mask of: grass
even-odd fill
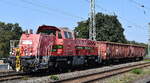
[[[144,59],[144,61],[150,61],[150,59]]]
[[[143,72],[143,70],[141,69],[133,69],[131,72],[135,74],[142,74]]]
[[[104,79],[106,80],[102,82],[106,83],[129,83],[133,81],[134,80],[136,80],[144,76],[149,75],[150,75],[150,67],[145,67],[147,68],[138,69],[134,69],[129,72],[119,75],[106,79]]]
[[[24,76],[24,77],[20,79],[24,80],[28,80],[30,78],[26,76]]]
[[[55,80],[59,80],[59,77],[55,75],[51,75],[50,78],[50,79]]]

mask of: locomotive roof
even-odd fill
[[[49,30],[55,30],[60,31],[60,29],[54,26],[52,26],[42,25],[41,27],[40,25],[37,31],[44,30],[44,29]]]
[[[62,27],[59,29],[65,31],[69,32],[73,32],[73,31],[66,27]]]
[[[38,33],[40,30],[44,30],[44,29],[48,30],[52,30],[61,31],[61,30],[65,31],[72,32],[72,30],[69,30],[69,29],[65,27],[61,27],[59,28],[54,26],[42,25],[41,27],[40,25],[37,31]]]

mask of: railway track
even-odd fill
[[[130,71],[134,69],[148,67],[146,66],[150,66],[150,62],[144,62],[146,63],[142,63],[128,66],[118,68],[106,71],[94,73],[86,75],[83,75],[76,77],[66,79],[56,80],[58,81],[53,81],[53,83],[87,83],[96,81],[102,79],[110,77],[116,75]]]
[[[0,75],[10,73],[16,72],[12,70],[0,70]]]
[[[24,77],[24,73],[20,72],[6,72],[8,73],[4,72],[6,73],[0,74],[0,82],[7,81],[7,80],[11,80],[20,79]],[[1,71],[1,73],[2,73],[2,72]]]
[[[101,71],[96,72],[84,75],[82,75],[75,77],[71,77],[66,79],[62,79],[54,81],[52,81],[50,82],[57,83],[61,83],[59,82],[64,83],[84,83],[91,82],[102,79],[116,75],[122,73],[129,71],[136,68],[141,68],[145,67],[150,66],[150,62],[145,62],[143,63],[139,63],[131,65],[123,66],[115,67],[117,68],[113,69]],[[26,74],[21,72],[8,71],[2,72],[1,70],[0,75],[0,82],[4,82],[8,80],[14,80],[23,78],[27,75]]]

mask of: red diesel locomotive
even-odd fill
[[[142,59],[145,55],[145,47],[141,46],[125,44],[108,42],[100,41],[95,41],[84,39],[78,39],[74,37],[74,33],[65,28],[59,28],[52,26],[48,26],[44,25],[39,27],[36,34],[28,33],[26,33],[22,34],[18,47],[11,46],[11,53],[10,51],[11,56],[9,58],[10,64],[14,70],[27,72],[28,71],[32,72],[35,71],[42,69],[53,69],[67,67],[72,67],[74,66],[99,64],[105,61],[105,62],[110,61],[116,60],[135,59]]]

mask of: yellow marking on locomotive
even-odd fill
[[[16,48],[16,71],[20,71],[21,69],[21,65],[20,56],[20,52],[19,48]]]

